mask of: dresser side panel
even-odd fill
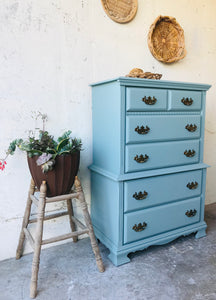
[[[206,185],[206,179],[207,169],[203,169],[202,172],[202,190],[201,201],[202,199],[201,204],[201,221],[204,221],[205,205],[205,201]]]
[[[200,160],[201,164],[203,162],[204,148],[204,143],[205,127],[205,118],[206,102],[206,93],[204,90],[202,93],[202,104],[201,119],[201,123],[200,140],[201,140],[200,147]]]
[[[109,83],[92,87],[92,109],[93,131],[93,165],[105,170],[114,174],[119,174],[121,170],[121,161],[120,163],[121,155],[121,139],[122,141],[121,132],[121,90],[120,86],[118,82]]]
[[[91,217],[95,232],[98,238],[109,248],[118,248],[119,245],[122,244],[122,226],[123,218],[121,217],[123,213],[123,188],[122,184],[117,181],[114,181],[104,176],[94,172],[91,172]]]

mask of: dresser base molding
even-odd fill
[[[126,255],[130,254],[126,252],[116,254],[116,253],[110,251],[110,255],[109,253],[108,257],[112,263],[116,266],[119,266],[130,262],[131,261],[129,257]]]
[[[200,230],[196,233],[195,238],[198,239],[206,236],[206,228],[204,228]]]
[[[151,237],[144,240],[140,240],[140,241],[127,244],[117,247],[108,239],[95,227],[94,228],[95,234],[102,244],[103,244],[109,249],[110,253],[108,256],[111,261],[115,266],[119,266],[126,263],[130,263],[130,257],[129,259],[128,254],[146,249],[151,246],[156,245],[163,245],[169,243],[178,238],[182,236],[187,236],[195,232],[195,238],[197,239],[206,236],[206,230],[207,226],[205,222],[200,222],[184,228],[175,230]]]

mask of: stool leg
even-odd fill
[[[76,231],[76,227],[74,221],[72,220],[72,216],[74,216],[72,203],[72,199],[68,199],[67,202],[67,206],[69,217],[70,224],[71,230],[72,232]],[[77,242],[78,240],[78,236],[74,236],[73,238],[73,242]]]
[[[75,180],[75,184],[76,192],[79,193],[78,199],[80,202],[84,217],[87,228],[88,226],[89,231],[89,235],[93,252],[95,256],[98,269],[100,272],[104,272],[105,269],[103,263],[100,253],[100,252],[95,236],[91,220],[88,210],[87,203],[86,203],[84,195],[81,184],[77,176],[76,176]]]
[[[46,200],[46,193],[47,189],[45,180],[43,181],[40,187],[40,194],[39,201],[37,218],[36,231],[35,237],[34,252],[32,266],[32,272],[30,290],[30,295],[31,299],[36,297],[37,289],[37,284],[39,267],[40,259],[41,246],[43,234],[43,225],[45,208]]]
[[[19,240],[16,252],[16,259],[20,259],[21,255],[22,257],[23,250],[23,246],[25,238],[24,230],[22,229],[27,228],[29,221],[30,214],[31,210],[32,201],[30,197],[30,195],[33,195],[35,190],[35,184],[32,178],[31,180],[30,187],[29,189],[27,201],[24,215]]]

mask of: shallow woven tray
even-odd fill
[[[162,75],[162,74],[148,72],[144,72],[142,69],[138,68],[134,68],[129,72],[130,73],[126,75],[126,77],[141,78],[150,79],[154,79],[158,80],[161,79]]]
[[[176,20],[175,18],[167,16],[159,16],[154,22],[151,26],[149,31],[148,38],[148,45],[151,52],[154,57],[158,60],[165,63],[172,63],[184,58],[186,54],[184,36],[184,31]]]
[[[110,18],[116,22],[121,23],[126,23],[130,21],[135,17],[137,10],[137,5],[138,7],[137,0],[101,0],[103,7],[106,13]]]

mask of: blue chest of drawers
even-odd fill
[[[96,235],[100,241],[110,249],[109,259],[117,266],[130,261],[127,255],[131,252],[144,249],[152,245],[160,245],[171,241],[182,235],[196,233],[195,238],[205,236],[206,225],[204,217],[206,171],[207,166],[203,162],[204,125],[205,121],[205,97],[210,85],[139,79],[121,77],[116,79],[98,83],[92,85],[93,119],[93,163],[90,167],[91,173],[91,215]]]

